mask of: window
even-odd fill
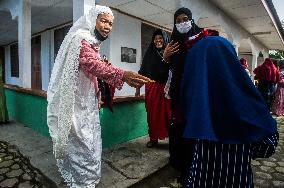
[[[19,63],[18,48],[18,44],[16,43],[17,44],[10,45],[10,50],[11,66],[11,77],[19,77]]]
[[[2,79],[3,82],[5,82],[5,51],[4,47],[0,47],[0,64],[2,72],[0,72],[0,73],[2,76],[0,79]]]
[[[57,54],[62,42],[63,42],[64,38],[68,32],[72,25],[69,25],[62,28],[58,29],[57,28],[54,32],[54,56],[55,58]]]

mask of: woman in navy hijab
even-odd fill
[[[165,49],[163,56],[164,60],[170,64],[172,76],[169,76],[169,79],[165,89],[168,88],[167,93],[171,99],[172,121],[169,131],[169,142],[170,164],[176,169],[180,172],[180,176],[178,180],[181,184],[184,184],[184,180],[185,168],[186,164],[190,162],[189,158],[192,152],[190,150],[184,151],[185,147],[190,148],[191,143],[181,137],[184,130],[185,124],[181,105],[183,102],[180,98],[180,87],[182,76],[183,75],[185,58],[188,51],[200,40],[205,37],[215,35],[219,35],[217,31],[201,28],[197,26],[192,18],[192,13],[188,8],[182,7],[177,10],[174,15],[174,24],[173,31],[171,37],[171,41]]]
[[[183,137],[190,140],[194,143],[193,156],[193,162],[188,166],[186,187],[190,188],[193,187],[205,188],[214,187],[253,187],[253,177],[250,164],[252,158],[265,157],[270,157],[275,151],[278,139],[277,126],[276,121],[272,118],[260,93],[255,87],[239,61],[234,48],[229,41],[221,37],[206,37],[195,44],[188,53],[186,58],[183,77],[181,85],[181,95],[186,123]]]

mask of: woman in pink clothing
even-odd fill
[[[103,62],[99,54],[100,45],[107,37],[111,31],[114,17],[112,11],[107,7],[97,5],[89,11],[89,13],[81,17],[72,27],[64,39],[57,56],[55,62],[51,77],[47,94],[48,105],[47,110],[47,119],[50,133],[53,143],[53,148],[58,167],[68,186],[73,187],[95,188],[100,179],[101,173],[101,154],[102,150],[101,137],[101,129],[100,125],[98,101],[100,100],[98,79],[99,79],[116,88],[121,89],[124,82],[133,87],[140,87],[151,80],[134,72],[121,70]]]
[[[278,64],[279,64],[280,79],[278,83],[277,84],[277,89],[275,93],[275,97],[273,101],[272,108],[272,113],[275,115],[279,116],[283,116],[284,114],[284,59],[282,60],[280,60]]]
[[[248,64],[247,60],[245,58],[241,58],[240,61],[241,64],[249,76],[251,76],[251,74]]]
[[[275,66],[270,58],[266,58],[263,64],[260,65],[254,69],[255,77],[257,78],[258,82],[257,87],[261,94],[262,94],[263,98],[266,102],[269,110],[271,109],[272,101],[274,93],[274,89],[277,82],[278,83],[280,76],[279,72],[276,66]]]

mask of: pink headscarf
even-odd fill
[[[255,73],[257,78],[261,80],[264,80],[276,83],[279,81],[280,77],[279,71],[278,70],[270,58],[266,58],[264,63],[256,68],[254,69],[254,73]]]

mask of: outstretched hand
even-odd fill
[[[139,88],[143,86],[145,83],[150,82],[151,82],[151,79],[150,79],[146,77],[131,71],[125,71],[123,76],[122,80],[128,84],[130,86],[135,88]]]
[[[163,58],[167,63],[169,60],[170,56],[179,51],[179,46],[178,42],[174,43],[174,41],[171,41],[166,47],[163,54]]]

